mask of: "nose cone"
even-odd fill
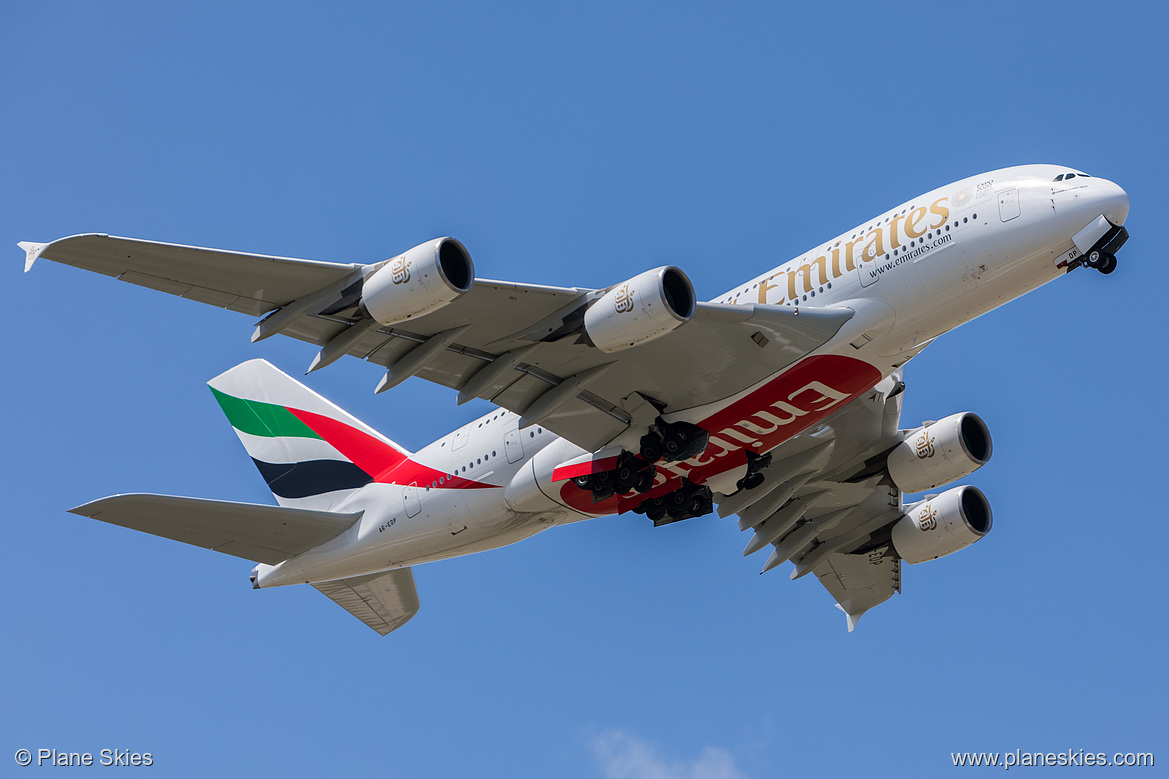
[[[1129,198],[1126,192],[1118,185],[1110,181],[1097,178],[1096,183],[1101,206],[1101,211],[1113,225],[1123,225],[1129,212]]]

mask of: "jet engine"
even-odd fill
[[[988,533],[992,524],[992,514],[988,501],[980,490],[971,486],[960,486],[916,505],[892,526],[892,541],[898,555],[907,562],[913,564],[942,557],[973,544]]]
[[[590,305],[584,316],[584,330],[590,342],[603,352],[612,353],[651,341],[679,327],[693,316],[696,308],[696,300],[693,286],[684,272],[674,266],[664,266],[638,275],[627,281],[612,288]]]
[[[460,242],[452,238],[444,237],[419,245],[384,263],[362,282],[361,307],[372,319],[383,325],[393,325],[449,304],[471,288],[475,279],[473,263],[468,252]]]
[[[894,484],[904,492],[912,493],[932,489],[969,475],[986,463],[992,454],[992,443],[989,431],[982,419],[973,413],[965,412],[952,415],[912,433],[888,454],[887,467]]]

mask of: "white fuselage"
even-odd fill
[[[725,293],[711,302],[804,307],[849,306],[859,314],[813,355],[732,396],[701,407],[671,411],[665,418],[701,423],[716,419],[707,451],[685,462],[660,466],[659,482],[682,475],[722,493],[731,493],[744,467],[729,465],[746,446],[759,453],[767,452],[848,404],[847,400],[891,374],[937,337],[1063,274],[1081,254],[1072,237],[1101,216],[1120,226],[1128,215],[1128,197],[1111,181],[1080,175],[1062,182],[1053,180],[1072,169],[1051,165],[1027,165],[995,171],[959,181],[910,200]],[[594,505],[568,482],[550,483],[551,468],[586,452],[537,425],[520,430],[518,415],[499,409],[430,444],[412,458],[431,469],[477,482],[481,489],[451,489],[438,482],[408,486],[370,483],[336,510],[365,512],[359,522],[338,538],[277,566],[259,566],[260,587],[344,578],[491,549],[518,541],[546,528],[617,511],[608,502]],[[767,390],[789,374],[800,375],[801,394],[779,397]],[[746,406],[742,420],[719,414]],[[777,418],[775,407],[789,409],[791,419]],[[750,408],[752,398],[762,398],[760,408]]]

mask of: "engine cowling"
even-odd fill
[[[651,341],[679,327],[693,316],[696,308],[696,300],[693,286],[684,272],[674,266],[664,266],[638,275],[623,283],[616,285],[590,305],[584,315],[584,329],[590,342],[603,352],[612,353]]]
[[[894,484],[904,492],[913,493],[931,489],[950,483],[973,473],[990,459],[993,449],[989,430],[981,418],[972,413],[964,412],[952,415],[912,433],[888,454],[887,467]]]
[[[977,488],[970,486],[960,486],[947,491],[940,495],[915,506],[895,523],[892,529],[892,541],[898,555],[908,563],[914,564],[942,557],[973,544],[988,533],[992,525],[992,513],[985,495]]]
[[[361,306],[365,313],[380,324],[393,325],[436,309],[448,304],[470,289],[475,279],[473,264],[469,254],[461,242],[446,236],[420,245],[386,262],[363,281]]]

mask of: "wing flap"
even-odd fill
[[[387,572],[322,583],[313,583],[314,587],[375,631],[384,636],[408,622],[419,610],[420,604],[411,569],[407,567]]]
[[[273,565],[302,553],[338,536],[356,522],[362,512],[344,514],[223,501],[149,494],[126,494],[108,497],[71,509],[71,513],[250,560]]]

